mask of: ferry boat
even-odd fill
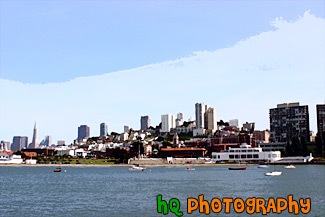
[[[252,147],[249,145],[240,145],[240,148],[231,148],[231,147],[227,150],[223,152],[212,152],[212,160],[216,162],[219,161],[264,161],[273,163],[281,159],[281,152],[279,151],[275,151],[263,152],[261,147]]]

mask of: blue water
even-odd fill
[[[272,171],[273,167],[266,169],[260,169],[255,166],[248,167],[246,171],[229,171],[227,166],[203,167],[196,167],[194,171],[186,171],[184,167],[151,167],[145,172],[130,172],[127,167],[64,167],[65,173],[53,173],[54,167],[0,167],[0,216],[165,216],[157,213],[156,196],[160,193],[165,201],[171,198],[179,198],[181,205],[180,211],[186,216],[206,216],[197,211],[190,215],[186,213],[187,198],[192,197],[196,198],[203,193],[205,200],[211,201],[212,198],[221,198],[225,197],[238,198],[261,197],[267,199],[271,197],[286,197],[292,193],[295,199],[311,197],[311,212],[305,216],[325,216],[325,166],[319,165],[301,165],[294,169],[285,169],[281,166],[274,167],[278,171],[283,171],[283,175],[278,177],[268,177],[263,174],[267,171]],[[232,212],[226,215],[223,211],[218,214],[211,213],[211,216],[249,216],[247,213],[236,214]],[[280,216],[295,216],[285,211]],[[172,212],[167,216],[176,216]],[[271,213],[266,216],[277,216]],[[261,216],[259,213],[251,216]]]

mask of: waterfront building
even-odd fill
[[[39,148],[39,146],[37,138],[37,132],[36,121],[35,123],[33,133],[33,137],[32,142],[29,147],[30,148],[32,149]]]
[[[183,113],[178,113],[177,116],[176,123],[176,127],[181,127],[182,126],[184,122],[184,118]]]
[[[211,107],[209,107],[206,111],[204,115],[205,123],[205,129],[209,132],[214,133],[217,129],[217,117],[215,109]]]
[[[144,131],[148,131],[146,130],[150,127],[151,121],[149,116],[141,116],[140,122],[141,128],[140,130]]]
[[[78,127],[78,142],[80,142],[84,139],[88,139],[90,134],[90,128],[86,125],[80,125],[82,126]]]
[[[322,137],[323,135],[324,130],[325,132],[325,104],[318,104],[320,105],[316,105],[317,115],[317,133]]]
[[[229,120],[229,126],[231,127],[235,127],[240,131],[242,127],[242,123],[241,120],[237,119],[231,119],[233,120]]]
[[[161,132],[165,133],[169,133],[171,128],[174,128],[174,119],[173,115],[169,114],[164,114],[166,115],[162,115],[161,118],[162,125]]]
[[[52,145],[52,136],[48,135],[46,136],[45,137],[42,141],[41,140],[40,147],[48,147]]]
[[[105,123],[101,123],[100,126],[100,137],[104,137],[108,135],[108,125]]]
[[[17,151],[21,151],[22,149],[26,149],[28,145],[28,137],[24,136],[14,136],[13,138],[13,142],[11,148],[11,150],[15,152]]]
[[[124,133],[129,133],[130,129],[131,128],[127,125],[125,125],[124,128]]]
[[[204,126],[204,115],[207,109],[207,105],[206,105],[203,103],[196,103],[195,106],[196,123],[196,128],[198,129],[202,128],[202,129],[206,128]]]
[[[309,129],[309,118],[308,105],[299,106],[299,102],[295,103],[290,103],[278,104],[276,108],[270,109],[269,118],[270,116],[270,142],[284,142],[291,141],[292,137],[296,136],[299,137],[304,136],[308,142],[310,140]]]

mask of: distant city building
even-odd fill
[[[254,122],[250,123],[247,122],[243,124],[243,130],[250,132],[253,132],[255,128],[255,123]]]
[[[196,103],[195,106],[196,123],[196,128],[198,129],[205,128],[204,125],[204,115],[207,109],[207,105],[206,105],[203,103]]]
[[[270,138],[271,142],[284,142],[291,141],[294,136],[300,137],[304,136],[308,142],[310,140],[309,123],[309,114],[307,105],[301,106],[297,103],[290,103],[278,104],[276,108],[270,109]]]
[[[10,141],[3,140],[2,142],[1,140],[0,146],[0,150],[3,151],[10,151],[11,150],[10,143],[11,145]]]
[[[269,132],[265,130],[263,131],[257,131],[257,130],[253,132],[253,138],[257,144],[264,143],[269,143]]]
[[[100,126],[100,136],[103,137],[107,136],[108,134],[108,125],[105,123],[101,123]]]
[[[205,126],[204,128],[210,132],[214,133],[217,129],[217,117],[215,109],[211,107],[209,107],[206,111],[204,115]]]
[[[82,126],[78,127],[78,142],[82,141],[84,139],[88,139],[90,134],[90,128],[86,125],[80,125]]]
[[[241,120],[237,119],[231,119],[233,120],[229,120],[229,126],[235,127],[239,130],[241,130],[242,126],[242,124]]]
[[[48,147],[52,145],[52,136],[48,135],[46,136],[45,137],[42,141],[41,140],[40,147]]]
[[[58,140],[57,143],[58,147],[59,146],[65,145],[65,140]]]
[[[11,150],[15,152],[18,151],[23,150],[21,149],[26,149],[28,146],[28,137],[24,136],[14,136],[13,138],[13,142],[11,148]]]
[[[177,116],[176,123],[176,127],[178,127],[182,126],[184,122],[184,118],[182,113],[178,113]]]
[[[124,128],[124,133],[129,133],[130,129],[131,128],[127,125],[125,125]]]
[[[324,135],[322,135],[325,130],[325,104],[318,104],[320,105],[316,105],[317,115],[317,134],[318,132],[321,137]]]
[[[148,131],[146,130],[150,127],[151,121],[149,116],[141,116],[140,123],[141,126],[141,130],[146,131]]]
[[[174,119],[173,115],[169,114],[165,114],[167,115],[162,115],[161,118],[162,125],[161,132],[170,132],[170,129],[173,128],[174,128]]]
[[[178,132],[175,132],[173,138],[173,145],[178,145],[179,143],[179,137],[177,133]]]
[[[39,148],[39,146],[37,138],[37,132],[36,121],[35,123],[33,133],[33,137],[32,142],[29,147],[30,149],[34,149]]]

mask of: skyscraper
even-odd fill
[[[204,126],[204,115],[207,109],[207,105],[206,105],[203,103],[196,103],[195,106],[196,123],[196,128],[199,129],[203,128],[202,129],[206,128]]]
[[[149,116],[141,116],[140,125],[141,123],[141,130],[145,131],[150,127],[151,121]]]
[[[90,134],[90,128],[86,125],[80,125],[82,126],[78,127],[78,142],[82,141],[84,139],[88,139]]]
[[[39,146],[42,147],[48,147],[52,145],[52,136],[49,135],[45,136],[45,137],[41,142]]]
[[[124,133],[129,133],[130,129],[131,128],[127,125],[125,125],[124,128]]]
[[[271,142],[284,142],[291,141],[294,136],[300,137],[304,136],[308,142],[310,140],[309,123],[309,114],[307,105],[301,106],[297,103],[286,103],[282,104],[278,104],[276,108],[270,109],[270,138]]]
[[[29,147],[30,148],[32,149],[39,148],[39,146],[37,138],[37,131],[36,122],[35,122],[33,134],[33,137],[32,142]]]
[[[108,135],[108,125],[105,123],[101,123],[100,126],[100,136],[103,137]]]
[[[325,132],[325,104],[318,104],[320,105],[316,105],[317,115],[317,131],[322,138],[323,135],[324,130]]]
[[[162,115],[161,118],[162,125],[161,132],[170,132],[170,129],[173,128],[174,128],[174,119],[173,115],[169,114],[165,114],[167,115]]]
[[[183,113],[178,113],[177,116],[176,123],[176,127],[178,127],[182,126],[184,122],[184,118]]]
[[[215,132],[217,129],[217,117],[215,109],[211,107],[209,107],[206,111],[204,115],[205,119],[205,129],[209,130],[207,131]]]
[[[21,136],[14,136],[13,138],[13,142],[11,148],[12,151],[19,151],[25,148],[27,148],[28,144],[28,137],[24,136],[23,137]]]

